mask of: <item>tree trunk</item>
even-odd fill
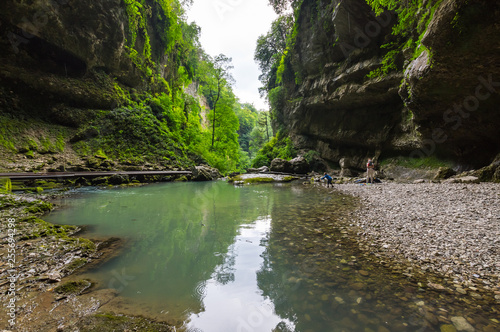
[[[216,116],[216,110],[217,104],[220,98],[221,90],[221,84],[219,80],[218,85],[218,92],[217,97],[214,103],[213,114],[213,122],[212,139],[212,143],[211,147],[212,151],[214,148],[215,138],[215,134]]]

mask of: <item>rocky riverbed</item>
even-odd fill
[[[408,262],[417,266],[422,270],[437,272],[456,281],[458,292],[474,292],[474,288],[466,290],[458,284],[470,285],[477,284],[496,293],[496,299],[500,303],[500,184],[485,183],[477,184],[438,184],[434,183],[408,184],[387,183],[383,184],[367,185],[349,184],[335,185],[336,190],[360,197],[362,208],[352,213],[354,224],[358,229],[358,237],[371,245],[369,250],[379,255]]]
[[[338,184],[329,192],[339,191],[359,198],[343,201],[329,209],[318,209],[326,214],[305,213],[309,218],[286,224],[284,241],[289,253],[292,242],[309,252],[314,251],[310,259],[318,259],[317,273],[333,279],[337,288],[333,296],[336,310],[346,310],[346,314],[363,318],[360,303],[366,302],[371,311],[380,309],[381,321],[399,320],[400,331],[412,331],[422,327],[429,331],[498,331],[500,308],[499,258],[500,230],[500,184],[407,184],[385,183],[376,185]],[[75,237],[76,228],[72,226],[55,226],[38,219],[51,205],[32,196],[0,195],[2,220],[15,219],[16,267],[17,329],[21,331],[44,330],[70,331],[75,328],[85,331],[95,327],[112,325],[118,329],[131,328],[153,328],[158,331],[170,331],[175,324],[159,323],[146,319],[110,314],[103,307],[119,295],[115,291],[87,289],[91,284],[76,277],[61,279],[84,265],[102,262],[102,244]],[[2,281],[9,276],[8,257],[8,223],[2,223],[0,248]],[[389,279],[401,278],[401,286],[393,291],[379,291],[390,285],[378,282],[373,264],[387,270]],[[10,284],[2,282],[0,289],[4,312],[8,312],[9,290]],[[410,308],[411,319],[398,310],[393,299]],[[353,256],[344,254],[351,242],[363,252]],[[344,302],[351,298],[355,299],[355,314]],[[330,299],[322,288],[317,295],[318,300]],[[7,315],[0,317],[1,326],[9,328]],[[345,326],[354,326],[355,319],[346,319]],[[108,255],[119,252],[116,246],[108,249]],[[378,298],[376,308],[371,308],[369,302]],[[291,211],[301,207],[283,207]],[[384,293],[393,294],[386,300]]]

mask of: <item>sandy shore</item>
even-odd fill
[[[485,183],[479,184],[406,184],[386,183],[373,185],[341,184],[334,187],[342,192],[360,197],[362,208],[353,213],[354,225],[359,227],[358,236],[370,243],[375,254],[408,261],[425,271],[429,270],[445,275],[460,283],[471,284],[481,284],[499,294],[500,286],[500,184]]]

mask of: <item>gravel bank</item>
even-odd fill
[[[500,184],[483,183],[479,184],[405,184],[388,183],[364,186],[352,184],[334,185],[341,192],[361,197],[363,207],[354,213],[355,224],[360,227],[359,236],[373,243],[373,251],[389,256],[407,260],[425,270],[431,270],[448,276],[462,283],[480,282],[500,291]]]

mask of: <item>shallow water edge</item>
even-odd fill
[[[412,331],[423,330],[433,331],[441,326],[454,325],[453,319],[464,318],[468,324],[478,326],[479,331],[496,331],[499,326],[495,320],[498,315],[498,306],[494,299],[495,295],[475,286],[480,298],[455,292],[455,283],[436,274],[424,273],[410,264],[392,261],[386,257],[378,257],[373,254],[371,243],[358,242],[358,230],[348,218],[353,207],[360,207],[356,199],[347,196],[332,212],[327,209],[304,211],[294,211],[295,206],[282,206],[280,215],[291,213],[289,220],[294,220],[295,216],[302,215],[305,220],[278,225],[273,231],[276,235],[267,248],[268,265],[277,264],[274,271],[282,271],[279,278],[286,281],[275,285],[277,289],[294,290],[299,298],[292,299],[292,303],[303,302],[312,307],[306,310],[315,311],[316,302],[331,303],[329,310],[339,311],[346,318],[339,320],[344,331],[357,331],[360,322],[374,328],[384,326],[383,320],[397,321],[386,330]],[[117,297],[118,293],[108,289],[88,289],[80,295],[71,295],[57,302],[52,288],[32,287],[26,299],[39,308],[44,304],[48,308],[58,309],[47,312],[47,319],[59,322],[62,317],[72,317],[67,313],[73,313],[73,317],[69,323],[57,325],[64,331],[79,325],[82,331],[94,325],[115,323],[128,328],[150,324],[161,324],[156,329],[168,331],[173,326],[180,329],[184,326],[183,320],[170,319],[166,324],[154,323],[159,317],[139,318],[129,318],[114,316],[124,313],[117,310],[112,314],[98,312]],[[320,331],[314,329],[316,320],[327,319],[328,313],[319,308],[317,317],[308,314],[300,318],[300,331]],[[273,298],[271,287],[268,294],[274,303],[274,310],[284,317],[288,315],[288,300],[279,295]],[[399,290],[384,290],[386,278],[402,284]],[[279,264],[296,259],[296,267],[291,269]],[[311,188],[329,196],[332,191],[319,187]],[[83,269],[62,282],[77,280]],[[391,293],[391,301],[398,297],[398,301],[388,306],[386,293]],[[397,307],[406,306],[410,310],[407,315]],[[367,311],[381,312],[371,318]],[[379,268],[383,270],[384,276],[378,277]],[[23,330],[30,331],[31,327],[28,323]],[[62,307],[70,308],[63,314]],[[458,299],[459,305],[450,304]],[[397,318],[411,315],[405,319]]]

